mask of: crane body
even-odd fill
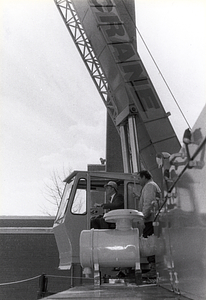
[[[84,1],[55,0],[58,9],[97,88],[120,138],[123,163],[123,172],[107,172],[107,157],[105,169],[98,171],[75,171],[65,179],[65,189],[53,228],[59,252],[60,263],[59,268],[63,270],[70,269],[72,274],[71,286],[76,286],[74,290],[68,291],[68,299],[72,297],[73,293],[79,291],[79,297],[92,288],[83,274],[85,261],[83,257],[85,252],[92,253],[88,264],[91,268],[93,291],[89,298],[94,297],[95,287],[104,290],[110,291],[110,296],[113,295],[110,289],[111,285],[105,286],[102,282],[114,284],[114,280],[104,281],[103,274],[108,275],[108,267],[113,266],[111,257],[105,262],[104,249],[113,249],[109,255],[114,255],[114,267],[124,266],[127,255],[132,257],[128,263],[129,268],[134,258],[134,277],[131,282],[142,287],[138,274],[147,267],[143,250],[141,256],[141,238],[133,246],[135,258],[126,252],[121,259],[122,241],[124,234],[116,229],[107,229],[115,231],[98,231],[93,232],[90,228],[90,218],[103,213],[100,207],[92,210],[94,203],[101,203],[106,200],[104,186],[109,181],[115,181],[118,185],[118,189],[124,196],[124,208],[123,217],[127,219],[127,212],[135,213],[138,207],[138,201],[136,195],[140,193],[141,188],[136,179],[136,173],[143,169],[149,169],[162,191],[162,197],[154,207],[154,221],[155,235],[154,242],[157,270],[157,285],[151,293],[151,300],[159,290],[159,286],[163,287],[181,299],[181,295],[190,299],[204,299],[206,293],[204,281],[206,277],[205,270],[205,248],[206,244],[205,225],[206,206],[203,188],[205,180],[205,137],[206,133],[205,120],[205,108],[191,131],[186,131],[183,139],[184,143],[182,148],[169,119],[169,113],[166,113],[137,51],[134,26],[133,1],[94,0]],[[114,236],[109,245],[99,246],[98,242],[93,243],[97,236],[104,236],[108,234]],[[136,221],[128,230],[128,236],[141,235],[141,221]],[[121,284],[128,288],[128,281],[120,280],[117,285],[121,291]],[[142,295],[148,292],[142,289],[141,299],[145,299]],[[82,284],[89,287],[83,288],[77,288]],[[85,246],[88,239],[92,241]],[[101,251],[101,257],[97,259],[98,255]]]

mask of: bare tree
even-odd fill
[[[61,201],[64,190],[65,184],[63,181],[70,173],[71,175],[71,171],[66,172],[64,168],[61,174],[57,171],[53,171],[52,176],[51,174],[50,182],[46,183],[45,184],[45,189],[44,193],[43,193],[46,200],[49,204],[49,207],[45,205],[41,206],[41,210],[44,214],[52,216],[57,214],[58,209]],[[72,212],[76,214],[81,214],[86,212],[86,191],[81,189],[76,188],[78,189],[77,190],[74,197],[72,207]]]
[[[60,204],[64,189],[65,183],[62,181],[72,172],[70,171],[65,171],[64,167],[63,170],[61,173],[61,174],[57,171],[53,171],[53,173],[51,175],[50,181],[49,183],[45,183],[45,189],[43,193],[46,200],[47,201],[50,203],[50,209],[48,209],[48,206],[43,205],[41,208],[42,212],[47,215],[55,215],[57,211]],[[52,213],[50,211],[51,209]]]

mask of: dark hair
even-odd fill
[[[142,179],[142,177],[144,177],[149,180],[149,179],[153,178],[152,177],[151,173],[147,170],[143,170],[139,172],[138,173]]]

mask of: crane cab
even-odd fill
[[[65,188],[53,228],[58,249],[60,262],[59,263],[59,268],[63,270],[70,269],[75,265],[79,265],[80,261],[79,254],[79,243],[80,233],[84,230],[90,229],[90,220],[93,216],[105,213],[99,208],[94,208],[94,203],[104,203],[106,200],[105,188],[104,187],[107,182],[112,180],[116,182],[118,186],[118,192],[124,196],[124,208],[137,209],[137,198],[134,196],[140,192],[140,185],[135,181],[135,177],[131,174],[106,172],[75,171],[65,179]]]

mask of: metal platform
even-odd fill
[[[178,295],[171,291],[165,289],[155,284],[139,285],[140,286],[129,284],[128,285],[122,284],[104,284],[99,287],[95,287],[91,285],[85,286],[75,287],[65,291],[47,297],[42,299],[54,300],[65,299],[63,300],[78,299],[90,300],[93,299],[123,299],[128,300],[132,299],[141,300],[164,300],[182,300],[189,299],[179,295]]]

